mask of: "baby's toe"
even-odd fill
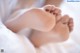
[[[61,13],[60,15],[59,13],[56,17],[56,22],[58,22],[62,17]]]
[[[55,8],[55,6],[53,5],[47,5],[43,7],[46,11],[52,13]]]
[[[69,16],[68,15],[64,15],[60,21],[64,24],[68,24],[69,20]]]
[[[57,7],[56,6],[53,12],[53,15],[54,13],[57,17],[58,14],[61,14],[61,10]]]
[[[69,23],[68,22],[70,33],[73,29],[74,23],[73,24],[73,20],[74,19],[70,18]]]

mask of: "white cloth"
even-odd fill
[[[22,36],[14,34],[13,32],[8,29],[2,24],[0,24],[0,50],[3,49],[4,49],[4,53],[35,53],[35,50],[33,46],[29,40],[28,39],[28,38],[21,35]]]

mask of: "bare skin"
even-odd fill
[[[56,17],[42,9],[38,8],[34,8],[32,9],[31,9],[27,11],[22,15],[21,15],[18,17],[12,18],[6,21],[5,24],[6,26],[14,32],[18,32],[20,30],[25,28],[29,28],[41,31],[46,31],[44,32],[49,31],[55,26],[56,21],[55,18]],[[12,15],[13,16],[15,13]],[[16,14],[18,14],[17,12]],[[15,20],[15,18],[16,18],[16,19]]]
[[[52,5],[59,6],[63,0],[45,0],[45,5],[49,5],[48,4]]]
[[[60,17],[60,12],[58,15],[58,13],[56,13],[57,15],[56,14],[57,22],[55,26],[51,31],[47,32],[43,32],[35,30],[33,30],[31,36],[29,37],[31,41],[34,45],[34,46],[39,47],[42,45],[53,42],[53,43],[57,42],[61,42],[67,40],[69,36],[69,34],[73,29],[73,19],[67,15],[61,16]],[[48,6],[47,7],[49,13],[50,11],[51,15],[53,12],[54,14],[55,9],[52,13],[51,12],[53,9],[50,9],[50,7],[52,8],[52,6]],[[58,12],[60,11],[56,10],[56,12]],[[49,7],[49,8],[48,8],[48,7]]]

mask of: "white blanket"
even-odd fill
[[[33,46],[30,41],[29,41],[27,37],[24,37],[22,34],[21,36],[13,33],[13,32],[8,29],[1,23],[0,24],[0,50],[3,49],[4,49],[4,53],[36,53],[36,52]]]

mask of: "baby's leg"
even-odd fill
[[[6,26],[10,29],[15,32],[17,32],[22,29],[25,28],[29,28],[41,31],[50,31],[55,25],[56,21],[55,20],[55,16],[54,16],[51,14],[41,9],[35,8],[33,9],[31,9],[27,11],[22,15],[18,17],[17,16],[15,20],[15,18],[11,19],[6,22],[5,23]]]
[[[29,37],[32,42],[36,47],[40,47],[42,45],[53,42],[53,43],[58,42],[64,41],[68,39],[69,35],[69,34],[73,29],[73,19],[66,15],[64,16],[58,21],[56,25],[51,31],[47,32],[36,31],[36,30],[33,31],[31,36]]]

